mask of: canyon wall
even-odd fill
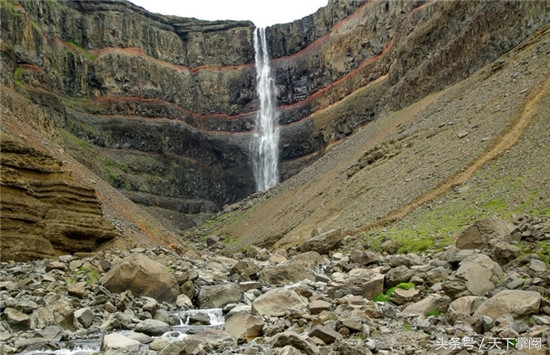
[[[153,14],[127,1],[1,1],[1,33],[2,85],[16,90],[32,105],[42,106],[51,113],[45,117],[27,117],[83,164],[135,201],[165,216],[180,215],[182,229],[194,225],[211,213],[254,192],[254,182],[249,154],[249,144],[258,105],[255,90],[252,35],[255,26],[250,22],[220,21],[213,22]],[[459,81],[508,51],[549,21],[549,4],[544,1],[379,1],[339,0],[300,20],[270,27],[267,32],[276,80],[281,130],[281,175],[284,180],[295,174],[323,154],[327,147],[349,135],[384,112],[401,108],[427,95]]]

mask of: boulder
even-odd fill
[[[517,247],[507,242],[503,241],[497,241],[493,246],[493,252],[494,258],[500,265],[504,265],[518,257],[520,253],[520,249]]]
[[[9,308],[4,309],[3,315],[10,327],[15,330],[28,330],[30,327],[30,320],[29,316],[15,309],[7,307]]]
[[[451,298],[437,294],[430,294],[425,298],[415,303],[408,305],[402,312],[403,315],[417,315],[423,317],[427,315],[427,313],[437,309],[441,311],[447,307],[451,302]]]
[[[55,324],[59,325],[66,329],[70,330],[74,330],[74,309],[70,300],[66,298],[61,298],[47,307],[53,312]]]
[[[420,294],[419,291],[414,288],[405,289],[397,288],[396,287],[390,297],[390,300],[394,303],[398,305],[402,305],[413,301],[416,299],[418,299]]]
[[[100,349],[103,352],[107,352],[115,354],[138,354],[141,344],[139,341],[131,339],[119,333],[112,333],[104,336]]]
[[[184,341],[186,348],[192,350],[202,348],[205,354],[219,354],[223,352],[223,350],[235,347],[237,345],[237,341],[232,335],[225,331],[217,329],[208,329],[199,333],[187,336]],[[183,354],[193,354],[196,352],[190,351]]]
[[[80,309],[75,311],[73,315],[76,320],[85,328],[86,328],[90,327],[93,322],[94,318],[94,314],[90,308],[82,308]]]
[[[267,285],[271,285],[275,286],[280,285],[285,285],[291,283],[296,283],[305,280],[315,281],[315,271],[307,269],[295,264],[286,262],[280,264],[266,267],[259,273],[259,281]]]
[[[465,280],[465,284],[467,289],[472,295],[481,296],[495,288],[495,283],[502,274],[502,270],[498,263],[495,262],[487,256],[482,254],[474,254],[460,262],[460,267],[456,272],[456,276]]]
[[[310,338],[311,337],[315,337],[320,339],[326,344],[331,344],[337,339],[341,337],[341,334],[337,332],[333,329],[329,327],[322,325],[318,325],[313,327],[309,333]]]
[[[52,310],[48,308],[39,308],[30,315],[31,321],[31,327],[34,329],[42,329],[48,326],[57,324],[55,320],[54,314]]]
[[[270,285],[282,285],[290,283],[296,283],[306,279],[308,280],[315,281],[315,272],[324,259],[320,254],[314,251],[310,251],[296,255],[287,261],[276,265],[266,267],[259,273],[259,280],[265,284]]]
[[[145,319],[137,324],[135,328],[135,332],[140,332],[149,335],[154,336],[158,336],[170,331],[171,329],[169,325],[164,322],[158,320],[152,319]]]
[[[348,273],[335,273],[332,275],[332,279],[327,288],[327,294],[332,298],[340,298],[350,294],[363,297],[371,300],[375,297],[383,293],[384,289],[384,275],[372,269],[356,268],[358,269],[353,269]]]
[[[238,274],[239,275],[244,275],[249,277],[253,277],[259,271],[259,267],[258,267],[253,259],[245,259],[237,262],[230,270],[230,275]]]
[[[483,297],[473,296],[465,296],[456,299],[449,305],[446,316],[447,321],[451,324],[453,324],[457,321],[460,321],[468,323],[472,322],[471,316],[476,310],[483,301],[487,300]]]
[[[385,274],[385,283],[387,288],[390,288],[396,286],[401,283],[407,283],[414,274],[414,272],[405,265],[401,265],[391,269]]]
[[[271,355],[301,355],[304,353],[291,345],[288,345],[281,348],[276,348],[271,350],[268,354]]]
[[[329,311],[331,307],[331,303],[321,300],[315,300],[311,302],[310,302],[308,306],[310,313],[314,315],[317,314],[321,313],[323,311]]]
[[[262,318],[258,316],[253,315],[246,313],[238,313],[227,319],[224,326],[224,330],[230,334],[238,340],[244,339],[248,340],[257,337],[261,335],[264,326],[264,322]]]
[[[318,252],[320,254],[326,254],[330,251],[336,249],[342,240],[341,231],[340,229],[335,229],[328,232],[312,237],[308,239],[299,247],[299,251],[303,252],[312,251]]]
[[[354,263],[358,264],[361,266],[366,266],[379,263],[379,256],[377,253],[370,251],[355,251],[351,254],[350,259],[352,263]]]
[[[457,278],[455,275],[451,275],[448,279],[442,282],[441,287],[444,292],[448,296],[453,300],[461,297],[470,295],[470,293],[466,287],[465,281],[461,278]]]
[[[260,248],[254,245],[249,245],[246,251],[247,256],[261,261],[265,261],[269,259],[271,254],[264,248]]]
[[[487,316],[494,320],[495,320],[504,315],[510,315],[514,317],[524,317],[538,313],[541,301],[541,293],[534,291],[510,290],[504,290],[482,303],[474,313],[473,318],[479,318],[483,316]]]
[[[302,354],[313,355],[318,355],[319,351],[318,347],[312,342],[308,339],[296,333],[291,331],[287,331],[274,336],[269,345],[273,348],[283,348],[289,346],[298,349]]]
[[[476,222],[471,226],[462,231],[456,238],[455,242],[455,246],[460,249],[482,249],[486,247],[490,239],[498,239],[506,241],[511,241],[515,239],[515,233],[516,227],[511,223],[500,219],[496,217],[491,217],[489,218],[483,219]]]
[[[201,287],[200,292],[198,298],[198,303],[201,308],[221,308],[230,303],[237,303],[241,300],[243,293],[240,288],[240,287],[235,284],[231,283],[225,283],[225,284],[206,286]]]
[[[275,288],[256,298],[252,303],[252,312],[262,316],[273,317],[271,316],[279,317],[284,316],[286,312],[291,310],[300,311],[306,311],[308,303],[306,299],[296,293],[295,291],[284,288]]]
[[[174,302],[179,294],[179,286],[175,278],[166,267],[150,259],[146,256],[142,254],[132,254],[100,278],[99,282],[105,286],[110,292],[120,293],[129,290],[136,296],[140,297],[142,296],[151,297],[160,302]]]
[[[542,273],[546,271],[546,263],[543,261],[539,259],[535,258],[531,258],[530,264],[529,267],[530,270],[536,273]]]
[[[82,298],[86,293],[86,282],[78,282],[71,284],[67,285],[67,292],[71,295]]]
[[[192,302],[188,296],[184,294],[179,294],[176,300],[176,305],[181,308],[188,309],[192,308],[193,307],[193,303]]]

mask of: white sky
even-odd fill
[[[329,0],[129,0],[133,3],[142,7],[151,12],[184,17],[193,17],[206,20],[252,20],[257,27],[263,27],[278,23],[286,23],[303,17],[313,13],[319,8],[327,4]]]

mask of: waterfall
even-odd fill
[[[255,63],[257,84],[256,90],[260,103],[260,108],[255,120],[255,130],[251,144],[251,148],[253,168],[257,191],[263,191],[272,187],[278,183],[279,177],[278,166],[279,144],[278,113],[276,108],[275,95],[275,82],[271,70],[267,48],[265,28],[257,28],[254,32]]]

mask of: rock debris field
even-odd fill
[[[310,354],[548,354],[550,328],[550,278],[544,253],[539,253],[550,236],[548,219],[521,217],[513,223],[494,218],[480,220],[465,229],[456,237],[454,246],[423,254],[394,254],[360,250],[345,254],[337,249],[342,240],[338,230],[315,235],[300,247],[272,252],[253,246],[239,253],[230,252],[218,237],[210,237],[201,244],[202,252],[192,250],[180,255],[163,248],[123,251],[111,249],[92,254],[67,255],[26,263],[2,262],[0,270],[0,354],[38,353],[51,354],[60,349],[70,349],[75,354]]]

